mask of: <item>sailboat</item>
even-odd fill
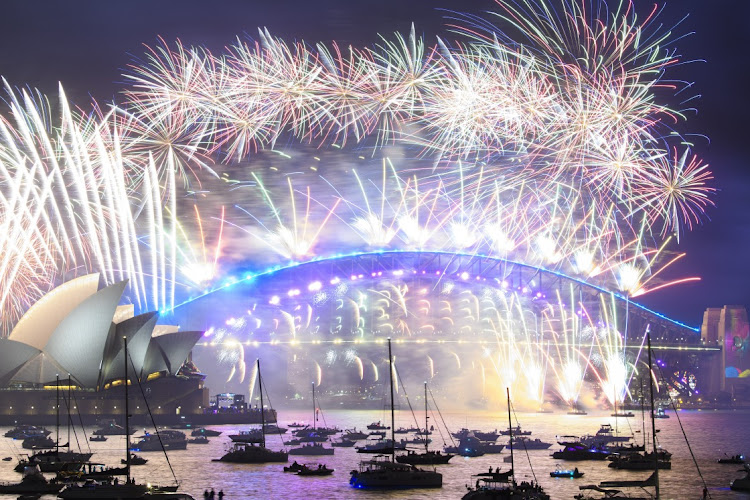
[[[424,465],[447,464],[454,455],[449,453],[443,453],[440,451],[429,451],[429,439],[424,438],[425,451],[421,453],[410,451],[405,455],[401,455],[395,458],[397,462],[413,465]],[[427,387],[427,381],[424,385],[425,411],[425,431],[428,432],[428,410]]]
[[[627,498],[633,500],[656,500],[660,499],[659,475],[660,464],[656,441],[656,430],[653,412],[650,411],[653,440],[653,452],[645,456],[641,456],[643,461],[650,460],[650,468],[654,471],[646,480],[602,481],[598,486],[594,485],[580,486],[581,491],[601,493],[601,496],[587,496],[582,493],[575,496],[576,500],[583,500],[609,498]],[[649,374],[652,366],[651,342],[649,331],[646,329],[648,356]],[[649,376],[650,407],[654,408],[653,385],[653,378]],[[632,496],[623,492],[621,488],[637,488],[641,490]],[[654,488],[653,496],[646,488]]]
[[[92,499],[109,500],[151,499],[156,500],[195,500],[188,494],[177,492],[177,486],[160,489],[149,485],[137,484],[131,476],[131,467],[130,438],[131,434],[129,424],[130,415],[129,410],[129,384],[128,365],[129,359],[127,343],[127,337],[123,337],[123,348],[125,368],[124,373],[125,409],[125,431],[126,443],[125,450],[126,458],[124,459],[126,479],[124,483],[117,480],[113,482],[108,478],[102,482],[88,481],[82,484],[70,484],[59,492],[58,497],[67,500],[88,500]]]
[[[315,384],[313,381],[312,385],[313,419],[313,427],[309,435],[313,440],[310,442],[305,442],[300,448],[291,448],[288,455],[309,455],[313,456],[332,455],[334,454],[334,448],[325,448],[320,440],[327,441],[327,437],[323,438],[322,436],[319,438],[316,430],[317,410],[315,395]]]
[[[23,472],[27,466],[38,466],[41,472],[52,473],[61,471],[72,463],[83,463],[88,461],[94,453],[88,452],[76,452],[70,450],[70,417],[68,420],[68,439],[66,444],[60,445],[60,379],[58,375],[56,378],[56,438],[52,445],[54,449],[50,450],[37,452],[20,461],[15,470],[18,472]],[[67,448],[67,451],[61,451],[60,448]],[[71,383],[69,378],[68,386],[70,389]],[[70,410],[70,403],[68,403],[68,410]]]
[[[365,489],[395,489],[418,488],[442,488],[442,475],[434,470],[430,471],[418,468],[412,465],[397,463],[395,459],[395,434],[394,387],[391,342],[389,337],[388,346],[390,381],[391,437],[390,457],[384,455],[376,456],[373,460],[361,461],[358,470],[351,471],[350,485],[356,488]]]
[[[506,472],[500,472],[499,467],[493,472],[490,466],[488,473],[482,473],[472,476],[477,478],[474,487],[467,486],[468,491],[461,500],[507,499],[520,500],[550,500],[550,496],[545,493],[542,487],[535,482],[516,482],[514,473],[513,436],[514,429],[512,425],[509,388],[506,389],[508,408],[509,430],[509,444],[511,463],[511,469]]]
[[[263,390],[260,366],[260,361],[258,358],[257,362],[258,382],[259,388],[261,409],[260,413],[261,417],[261,437],[260,441],[257,445],[253,442],[235,442],[232,449],[219,459],[213,459],[214,462],[249,463],[254,464],[260,463],[283,462],[288,462],[288,455],[286,451],[274,451],[266,448],[265,435],[265,415],[263,401]]]

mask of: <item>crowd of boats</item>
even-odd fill
[[[424,420],[409,427],[396,428],[393,401],[393,369],[391,373],[390,422],[371,422],[364,430],[340,428],[328,425],[316,400],[314,383],[312,387],[312,419],[310,425],[296,422],[284,427],[261,419],[260,426],[229,434],[229,449],[213,462],[257,464],[262,463],[289,463],[290,455],[301,459],[283,467],[283,472],[303,477],[330,476],[335,470],[326,463],[306,462],[304,457],[321,457],[333,455],[336,448],[354,448],[358,454],[371,454],[349,473],[349,483],[354,489],[441,488],[444,480],[438,466],[447,465],[454,456],[470,457],[509,452],[503,462],[510,464],[478,471],[472,475],[464,499],[492,499],[547,500],[551,497],[536,480],[518,481],[515,474],[514,455],[552,448],[555,444],[531,437],[532,432],[513,422],[509,390],[507,427],[491,430],[464,428],[451,433],[443,420],[430,424],[428,386],[424,385]],[[21,482],[0,484],[0,494],[20,494],[22,498],[37,498],[44,494],[56,494],[62,499],[115,498],[141,498],[191,500],[190,495],[178,491],[179,483],[166,487],[137,484],[131,475],[131,467],[146,464],[148,460],[135,453],[155,451],[185,450],[188,444],[204,444],[222,435],[221,431],[187,425],[143,434],[134,438],[126,417],[125,427],[106,421],[89,437],[90,441],[105,440],[110,436],[125,436],[126,446],[119,466],[110,466],[92,461],[92,451],[71,450],[70,439],[61,445],[62,433],[58,422],[55,441],[50,438],[51,431],[38,426],[20,425],[5,433],[5,437],[26,442],[30,439],[49,440],[19,458],[15,470],[23,474]],[[658,446],[656,423],[658,411],[650,414],[652,439],[648,441],[644,415],[641,442],[635,442],[634,435],[621,434],[611,424],[604,424],[594,433],[582,436],[557,436],[559,448],[551,453],[552,458],[564,461],[607,461],[610,468],[622,470],[651,471],[651,475],[645,480],[614,479],[594,485],[582,485],[576,499],[611,498],[659,498],[659,470],[670,469],[672,454]],[[743,465],[744,476],[732,482],[731,489],[750,492],[750,469],[743,454],[719,458],[718,463]],[[552,478],[578,479],[586,475],[579,467],[565,468],[559,464],[549,473]],[[260,408],[264,407],[263,380],[258,360],[257,375]],[[284,448],[275,450],[266,445],[269,435],[278,435]],[[433,447],[438,437],[444,441],[441,450]],[[49,480],[44,473],[56,474]],[[433,408],[440,415],[433,398]],[[631,418],[631,413],[617,417]],[[508,442],[498,442],[502,435]],[[392,359],[390,341],[388,356]]]

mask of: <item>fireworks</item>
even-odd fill
[[[129,278],[129,299],[140,308],[172,311],[181,300],[223,289],[238,280],[233,270],[314,261],[347,252],[395,250],[446,252],[488,256],[565,273],[633,298],[696,277],[669,281],[663,271],[683,255],[670,256],[667,243],[698,222],[713,199],[709,167],[687,149],[674,131],[685,116],[661,101],[669,67],[678,60],[668,32],[659,32],[656,9],[641,20],[627,1],[610,11],[602,4],[563,2],[560,13],[536,1],[500,2],[496,17],[522,36],[514,41],[487,20],[467,15],[452,27],[462,39],[425,41],[415,32],[385,36],[372,48],[284,42],[263,29],[255,42],[239,40],[223,53],[163,42],[130,67],[124,102],[85,113],[69,104],[61,88],[58,106],[51,106],[45,97],[6,86],[8,110],[0,119],[0,247],[0,314],[6,333],[29,305],[57,282],[82,272],[99,271],[107,283]],[[246,323],[296,340],[306,335],[349,334],[364,338],[370,332],[407,336],[491,332],[496,345],[479,362],[453,351],[451,363],[481,371],[484,382],[492,373],[507,385],[524,384],[531,399],[542,402],[547,372],[553,374],[560,399],[575,402],[587,373],[594,370],[610,400],[618,399],[633,370],[622,354],[616,307],[607,305],[594,315],[569,289],[535,310],[519,290],[496,289],[473,293],[461,284],[471,277],[438,270],[435,283],[410,283],[393,274],[393,281],[371,289],[358,289],[359,270],[354,269],[350,282],[318,280],[308,286],[312,299],[270,317],[255,316]],[[233,335],[221,341],[226,362],[244,379],[243,345]],[[378,376],[378,363],[354,351],[345,356],[360,380]],[[273,308],[307,292],[298,287],[263,300]],[[442,372],[438,359],[427,354],[430,378]],[[315,381],[320,385],[324,365],[317,363]],[[292,140],[302,144],[287,153]],[[332,314],[317,314],[324,305]]]

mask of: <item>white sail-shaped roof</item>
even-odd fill
[[[115,328],[112,319],[127,282],[123,281],[106,287],[85,300],[66,316],[55,329],[43,350],[51,356],[83,386],[93,388],[97,386],[105,345],[111,329]]]
[[[202,336],[204,332],[198,331],[184,331],[153,337],[149,346],[144,365],[142,375],[146,376],[151,373],[162,371],[166,371],[171,374],[175,374],[186,360],[189,353],[197,342]]]
[[[112,321],[113,323],[117,324],[121,323],[126,320],[133,318],[135,315],[135,309],[134,304],[127,304],[125,305],[121,305],[117,307],[115,314]]]
[[[128,345],[128,353],[132,363],[129,367],[130,374],[140,374],[150,341],[152,332],[158,318],[158,312],[151,312],[134,317],[116,325],[113,336],[108,342],[102,364],[102,373],[101,382],[104,383],[116,379],[124,378],[124,360],[123,337],[127,337]]]
[[[40,350],[45,347],[58,325],[76,308],[87,299],[97,292],[100,274],[96,273],[77,278],[60,285],[45,295],[41,299],[31,306],[15,326],[8,338],[34,347]]]
[[[13,340],[0,338],[0,387],[5,386],[13,379],[17,372],[34,356],[41,352],[36,348]]]
[[[27,382],[37,384],[41,384],[54,381],[58,375],[62,378],[67,378],[69,372],[57,363],[51,356],[47,355],[43,352],[39,352],[23,365],[10,379],[18,382]]]

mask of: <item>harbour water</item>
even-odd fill
[[[290,462],[325,463],[336,471],[329,477],[300,477],[282,472],[282,464],[252,465],[217,463],[210,460],[222,456],[230,441],[228,435],[245,427],[228,425],[213,427],[224,434],[203,445],[189,444],[187,450],[169,452],[169,459],[183,490],[200,500],[205,489],[223,490],[227,499],[280,498],[291,499],[330,499],[383,498],[458,499],[466,492],[466,485],[472,482],[471,475],[498,467],[505,471],[510,466],[502,460],[509,452],[472,458],[453,457],[450,464],[436,467],[443,473],[443,489],[378,492],[354,490],[348,484],[349,472],[370,455],[358,454],[354,448],[337,448],[333,457],[290,457]],[[739,465],[719,465],[716,460],[726,455],[750,453],[750,411],[682,411],[678,414],[713,499],[750,499],[750,495],[729,491],[730,480],[741,476]],[[643,479],[649,472],[618,471],[608,468],[606,461],[565,462],[552,459],[550,453],[560,447],[556,444],[547,450],[516,451],[516,480],[538,480],[553,499],[572,499],[581,485],[614,479]],[[657,421],[659,444],[673,454],[671,470],[660,471],[662,499],[700,499],[703,486],[674,412],[668,411],[671,418]],[[642,442],[642,422],[638,411],[635,417],[615,419],[603,411],[583,416],[573,416],[560,412],[550,414],[518,413],[517,418],[523,429],[533,431],[532,437],[555,443],[556,436],[594,434],[604,422],[616,425],[620,433],[633,434],[636,442]],[[499,409],[495,412],[481,411],[442,414],[449,428],[454,432],[463,427],[484,430],[507,428],[507,414]],[[124,455],[124,436],[112,436],[105,442],[86,443],[78,428],[77,435],[70,435],[75,448],[76,438],[84,449],[89,445],[95,453],[91,460],[118,467]],[[385,411],[325,411],[326,425],[365,430],[368,423],[391,418]],[[132,467],[136,480],[155,484],[174,484],[163,453],[150,452],[140,454],[149,460],[147,465]],[[21,475],[13,471],[19,455],[28,451],[20,448],[20,442],[0,437],[0,457],[13,457],[13,461],[0,462],[0,480],[17,482]],[[578,467],[586,475],[580,479],[553,479],[548,474],[559,464],[566,468]],[[289,411],[279,410],[279,425],[284,426],[295,421],[310,422],[310,411]],[[410,412],[396,411],[396,426],[411,427],[415,424]],[[436,432],[431,436],[433,448],[442,448],[444,439],[450,445],[450,439],[442,429],[443,436]],[[268,437],[268,448],[281,449],[281,439],[277,435]],[[507,443],[507,436],[500,436],[498,443]],[[0,495],[0,498],[14,498],[18,495]],[[67,431],[62,431],[62,440],[67,440]],[[94,429],[86,429],[88,437]],[[0,434],[9,429],[0,427]],[[438,423],[431,419],[437,430]]]

